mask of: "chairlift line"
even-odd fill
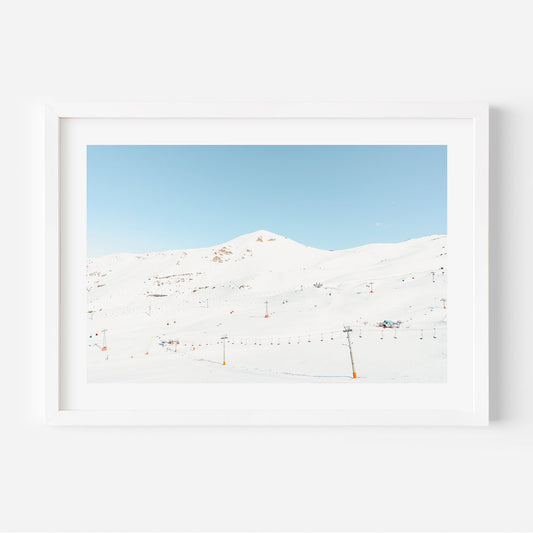
[[[319,332],[307,332],[305,334],[275,337],[227,337],[228,343],[246,345],[269,345],[280,344],[285,341],[289,344],[304,344],[307,337],[307,343],[311,343],[313,336],[320,337],[320,342],[324,342],[326,334],[330,341],[334,341],[339,330],[330,330]],[[440,325],[436,324],[425,328],[408,327],[397,328],[399,327],[389,328],[394,330],[394,336],[397,340],[399,328],[407,334],[419,332],[420,338],[423,339],[423,333],[424,329],[433,329],[433,334],[437,339],[437,331],[446,330],[446,324]],[[208,338],[198,339],[202,342],[196,342],[186,341],[182,338],[181,343],[183,346],[194,345],[198,347],[222,344],[221,336],[218,340],[213,340]],[[384,338],[383,326],[370,326],[364,327],[356,324],[352,327],[358,329],[358,337],[363,339],[365,331],[370,332],[380,332],[379,339]],[[165,333],[156,337],[166,339],[162,341],[166,344],[180,344],[180,341],[176,338],[167,339],[167,334]],[[107,343],[105,333],[107,329],[100,332],[105,346]],[[97,338],[98,333],[94,334]]]

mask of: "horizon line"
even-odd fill
[[[244,237],[262,233],[266,233],[280,238],[289,240],[299,245],[327,252],[338,252],[347,251],[374,245],[385,245],[400,244],[415,240],[419,240],[434,237],[447,237],[449,234],[431,234],[419,237],[412,237],[404,240],[392,242],[372,242],[357,246],[347,248],[335,249],[326,249],[310,246],[283,235],[264,229],[254,231],[242,234],[223,242],[207,246],[188,248],[175,248],[146,252],[125,252],[111,253],[98,256],[86,256],[86,259],[100,259],[106,257],[124,255],[144,255],[159,254],[177,251],[184,251],[203,250],[226,245]]]

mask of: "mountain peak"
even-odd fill
[[[251,244],[255,242],[261,243],[262,242],[270,242],[280,240],[284,240],[287,238],[274,233],[267,230],[262,229],[253,232],[241,235],[229,241],[224,244]]]
[[[282,236],[274,233],[265,229],[261,229],[254,232],[248,234],[242,235],[244,236],[248,235],[249,236],[254,236],[266,238],[283,238]]]

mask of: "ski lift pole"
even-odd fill
[[[223,366],[227,365],[226,364],[226,360],[225,351],[226,340],[229,338],[227,337],[229,336],[225,335],[221,337],[221,339],[223,342]]]
[[[107,351],[107,347],[106,334],[107,329],[103,329],[102,331],[103,337],[103,344],[102,351]]]
[[[343,330],[343,332],[345,332],[347,336],[350,355],[352,370],[353,379],[357,379],[357,375],[355,370],[354,361],[351,343],[350,337],[350,333],[352,330],[349,326],[345,326]]]

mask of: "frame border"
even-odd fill
[[[45,361],[45,420],[48,425],[87,426],[155,426],[168,425],[191,426],[431,426],[486,426],[489,421],[489,340],[488,332],[489,304],[488,230],[489,226],[489,106],[483,103],[293,103],[284,102],[133,103],[60,103],[44,107],[44,120],[44,237],[41,225],[36,224],[40,232],[37,238],[44,247],[45,284],[43,317]],[[454,411],[397,411],[341,410],[329,411],[303,410],[265,411],[135,410],[113,411],[81,410],[62,410],[60,403],[61,370],[60,365],[60,236],[61,230],[60,205],[60,121],[64,118],[432,118],[471,119],[474,124],[474,266],[475,270],[474,305],[474,348],[473,352],[474,376],[474,410],[469,413]]]

